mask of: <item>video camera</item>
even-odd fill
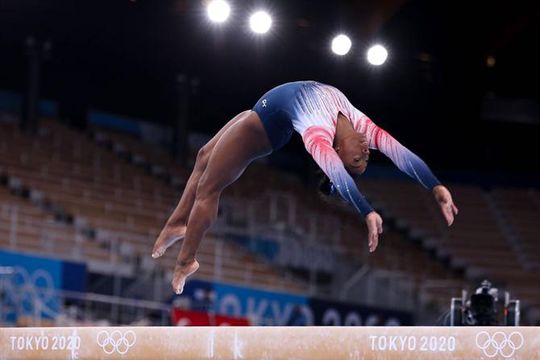
[[[519,326],[520,318],[520,301],[515,299],[511,300],[509,292],[504,291],[504,305],[499,300],[499,290],[493,287],[489,280],[484,280],[479,288],[476,289],[474,294],[467,300],[467,291],[463,289],[461,298],[451,298],[450,321],[450,326]]]

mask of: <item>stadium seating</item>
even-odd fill
[[[239,204],[228,208],[223,216],[232,218],[230,221],[239,226],[247,226],[249,217],[257,224],[282,224],[308,238],[312,232],[316,234],[315,244],[328,246],[329,250],[345,256],[359,267],[365,264],[374,269],[387,270],[404,274],[412,279],[417,289],[421,288],[423,283],[428,280],[444,281],[451,284],[446,292],[438,290],[434,293],[435,299],[447,307],[449,296],[455,293],[455,289],[466,286],[463,278],[451,271],[421,248],[417,243],[407,242],[404,237],[387,227],[378,251],[370,255],[367,251],[367,230],[361,219],[345,204],[330,204],[321,199],[312,188],[307,189],[296,176],[275,170],[260,162],[256,162],[248,168],[244,174],[224,192],[222,203]],[[174,168],[172,175],[186,176],[186,172],[178,172],[178,167],[166,152],[157,150],[156,146],[143,143],[126,134],[120,134],[100,128],[95,128],[93,136],[101,142],[113,144],[112,148],[121,148],[139,159],[143,159],[168,170]],[[268,206],[273,200],[275,207]]]
[[[455,289],[469,286],[484,276],[497,281],[530,304],[540,305],[540,291],[527,285],[540,279],[532,270],[539,264],[539,233],[533,222],[539,215],[539,194],[533,190],[498,189],[488,192],[474,185],[448,184],[461,212],[452,228],[446,227],[431,194],[413,181],[395,181],[367,178],[361,180],[361,189],[381,211],[387,224],[378,249],[373,255],[367,252],[366,228],[358,216],[345,206],[330,204],[322,200],[294,176],[273,170],[261,162],[256,162],[224,193],[219,221],[225,226],[248,229],[255,224],[264,230],[280,228],[310,240],[356,265],[403,274],[413,281],[418,291],[429,288],[428,295],[447,305],[449,296],[456,296]],[[156,265],[149,257],[153,241],[181,195],[178,185],[186,181],[190,170],[176,164],[167,152],[129,136],[98,128],[86,133],[65,126],[53,120],[46,120],[36,136],[24,135],[11,125],[0,124],[0,165],[4,173],[22,183],[36,197],[46,199],[56,212],[73,216],[73,225],[55,221],[51,213],[1,187],[0,227],[2,246],[9,247],[13,208],[17,207],[17,244],[30,251],[44,248],[43,228],[52,229],[46,232],[56,243],[72,243],[75,236],[82,245],[79,259],[110,259],[115,256],[141,259],[142,265],[150,269]],[[203,243],[199,256],[201,264],[197,277],[299,292],[307,291],[307,284],[285,276],[279,266],[269,264],[236,243],[229,241],[219,231],[210,233]],[[178,246],[157,262],[157,266],[169,272],[173,267]],[[446,280],[446,291],[425,285]],[[93,229],[94,240],[84,234],[84,229]],[[68,258],[74,248],[65,244]],[[455,269],[465,271],[465,279]],[[110,248],[124,249],[115,254]]]
[[[154,240],[179,197],[179,192],[145,171],[117,157],[114,152],[98,146],[90,137],[79,131],[67,128],[52,120],[43,123],[37,136],[24,135],[14,127],[6,124],[1,124],[0,163],[4,172],[12,179],[16,179],[26,188],[44,198],[62,212],[74,217],[75,226],[58,225],[71,231],[73,235],[64,237],[72,244],[76,227],[89,228],[95,232],[97,240],[94,244],[104,244],[109,248],[114,246],[134,252],[134,257],[149,258]],[[209,262],[204,264],[196,276],[246,284],[256,283],[271,288],[279,288],[294,292],[303,290],[302,284],[285,278],[274,268],[259,261],[245,250],[228,243],[223,243],[219,255],[222,259],[222,268],[214,266],[216,247],[211,237],[205,241],[200,256]],[[20,242],[21,249],[33,250],[43,242],[38,236],[41,223],[36,223],[33,227],[35,237],[33,242]],[[174,267],[174,249],[164,259],[156,261],[166,271],[170,272]],[[17,238],[27,235],[27,229],[18,227]],[[91,252],[80,258],[95,261]],[[108,257],[108,250],[97,255]],[[21,203],[33,206],[27,201],[17,199]],[[82,237],[83,244],[93,243]],[[264,281],[256,277],[265,273]],[[65,249],[74,249],[66,244]],[[3,236],[4,242],[10,236]]]
[[[87,258],[91,258],[102,261],[110,261],[109,253],[96,242],[91,241],[82,234],[78,233],[74,228],[61,222],[55,221],[54,217],[30,202],[10,193],[8,189],[0,186],[0,247],[9,250],[20,250],[68,259],[81,261]],[[81,246],[73,246],[74,242]]]
[[[413,182],[378,180],[363,182],[367,195],[381,200],[384,211],[399,219],[400,225],[416,236],[422,238],[426,247],[434,249],[441,258],[448,258],[455,267],[464,269],[470,279],[489,278],[497,285],[512,291],[513,296],[524,298],[525,304],[540,305],[540,292],[538,287],[531,288],[529,283],[540,283],[540,277],[522,260],[525,255],[533,265],[537,263],[540,232],[534,225],[534,219],[538,219],[539,207],[534,201],[534,190],[496,189],[491,193],[476,186],[459,184],[447,184],[460,210],[460,214],[451,228],[446,226],[430,193]],[[505,229],[505,222],[511,223],[511,228]],[[492,200],[493,195],[497,201]]]

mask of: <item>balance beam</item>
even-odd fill
[[[504,359],[525,360],[540,359],[540,327],[534,327],[102,327],[75,327],[71,328],[0,328],[0,360],[27,359],[248,359],[361,359],[367,360],[422,359]]]

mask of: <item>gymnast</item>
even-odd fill
[[[203,237],[217,217],[219,199],[223,190],[237,179],[251,162],[283,147],[290,139],[294,130],[301,135],[306,149],[327,177],[327,192],[339,195],[350,204],[364,217],[368,231],[368,246],[371,253],[377,248],[379,236],[383,231],[381,216],[375,211],[358,189],[354,179],[366,170],[371,149],[377,149],[390,158],[399,169],[415,179],[432,192],[448,225],[452,224],[458,211],[447,188],[441,184],[421,159],[376,125],[365,115],[353,106],[341,91],[332,86],[313,81],[299,81],[284,84],[274,88],[262,96],[251,110],[242,112],[231,120],[205,145],[199,150],[194,168],[179,202],[157,239],[153,248],[152,257],[157,258],[163,255],[167,248],[179,240],[184,239],[177,259],[172,282],[173,290],[178,294],[182,293],[186,279],[200,267],[195,256]]]

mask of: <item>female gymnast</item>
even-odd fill
[[[281,85],[264,94],[252,109],[241,113],[228,122],[198,153],[195,165],[179,203],[161,232],[153,248],[152,257],[157,258],[163,255],[167,248],[179,240],[184,239],[177,260],[172,282],[173,290],[178,294],[182,293],[186,278],[200,267],[195,257],[202,238],[217,216],[219,199],[222,191],[239,177],[251,162],[281,148],[289,141],[294,130],[300,134],[307,150],[331,182],[330,189],[352,205],[365,219],[368,230],[368,244],[370,253],[375,251],[382,228],[382,219],[359,191],[353,178],[363,173],[367,166],[371,148],[379,150],[391,159],[398,168],[420,182],[423,186],[432,191],[449,227],[458,211],[447,188],[441,184],[422,160],[402,145],[351,104],[342,92],[334,87],[314,81],[298,81]]]

